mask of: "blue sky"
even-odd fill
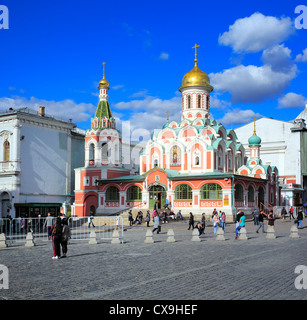
[[[235,128],[258,117],[264,116],[282,120],[293,120],[303,109],[307,101],[307,29],[295,29],[295,8],[303,3],[296,1],[206,1],[202,0],[188,1],[69,1],[12,1],[1,2],[9,8],[9,30],[0,30],[0,41],[1,45],[0,110],[25,106],[35,109],[40,105],[46,106],[46,112],[63,119],[72,119],[81,129],[88,129],[98,102],[98,83],[102,77],[102,62],[106,61],[106,78],[110,82],[109,99],[113,113],[118,120],[119,129],[122,121],[129,122],[130,128],[136,132],[143,129],[150,130],[160,128],[166,121],[166,110],[170,111],[170,120],[180,120],[181,102],[179,89],[184,74],[192,69],[194,56],[194,43],[200,44],[198,51],[199,67],[208,74],[213,86],[211,113],[213,118],[222,122],[226,128]]]

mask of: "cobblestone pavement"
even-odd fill
[[[129,228],[124,233],[125,244],[98,243],[90,246],[87,241],[72,241],[68,248],[68,255],[66,259],[52,260],[51,242],[42,242],[31,248],[27,248],[22,245],[16,245],[0,250],[0,264],[7,266],[9,271],[9,289],[0,289],[0,299],[11,300],[48,300],[52,299],[85,300],[93,299],[97,300],[197,300],[218,299],[235,300],[239,299],[250,300],[282,299],[297,300],[307,300],[307,289],[295,289],[295,278],[299,275],[294,272],[297,265],[307,265],[307,222],[303,220],[304,229],[299,230],[300,239],[290,239],[289,235],[293,221],[282,222],[278,219],[275,223],[275,240],[266,239],[266,233],[255,233],[256,227],[251,221],[246,225],[248,240],[234,240],[234,224],[226,225],[225,241],[216,241],[212,227],[207,227],[205,235],[201,235],[201,242],[191,242],[192,231],[187,231],[187,222],[173,222],[162,226],[162,234],[153,234],[154,244],[144,243],[147,227],[142,225]],[[166,242],[168,227],[174,230],[176,243]]]

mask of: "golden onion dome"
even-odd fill
[[[179,89],[179,91],[184,88],[188,87],[199,86],[204,86],[206,87],[211,91],[209,92],[213,91],[213,87],[210,84],[210,80],[207,74],[201,70],[200,69],[197,64],[198,60],[196,58],[194,61],[194,66],[192,70],[185,74],[182,81],[182,85]]]
[[[103,78],[99,83],[99,89],[103,89],[104,88],[109,89],[109,83],[105,78],[104,76]]]

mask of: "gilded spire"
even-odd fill
[[[201,46],[196,44],[195,45],[195,46],[191,48],[194,49],[195,49],[195,57],[194,61],[196,64],[198,60],[197,57],[197,48]]]
[[[104,62],[102,63],[103,67],[103,79],[105,79],[105,66],[106,62]]]
[[[254,131],[253,135],[256,135],[256,121],[255,123],[256,119],[257,118],[252,119],[254,120]]]
[[[104,62],[102,63],[103,67],[103,77],[101,81],[99,83],[99,89],[109,89],[109,83],[105,78],[105,66],[106,62]]]

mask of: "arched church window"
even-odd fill
[[[153,167],[158,167],[159,165],[159,155],[156,151],[152,156],[152,161]]]
[[[188,100],[188,109],[192,108],[191,107],[191,97],[189,94],[187,98]]]
[[[242,164],[241,158],[241,154],[237,156],[237,168],[240,168]]]
[[[209,110],[209,106],[210,100],[209,95],[206,95],[206,106],[207,110]]]
[[[251,186],[249,186],[248,191],[248,201],[252,202],[253,200],[254,202],[254,188]]]
[[[136,186],[132,186],[127,189],[127,201],[131,201],[142,200],[142,191],[140,187]]]
[[[95,146],[92,142],[89,146],[89,160],[92,160],[90,161],[94,160],[95,156]]]
[[[233,163],[232,158],[232,153],[230,152],[228,156],[228,169],[231,170],[232,168],[232,161]]]
[[[8,162],[6,161],[10,161],[10,143],[6,140],[3,145],[3,161]]]
[[[119,190],[118,188],[114,186],[110,186],[106,191],[106,201],[119,201]]]
[[[199,156],[196,156],[195,159],[195,164],[194,162],[195,166],[199,166],[200,165],[200,161]]]
[[[198,109],[199,108],[201,108],[201,101],[202,103],[201,99],[202,99],[201,95],[198,95],[197,102]]]
[[[101,147],[101,160],[108,160],[109,153],[108,150],[108,145],[107,143],[103,143]]]
[[[191,186],[190,186],[186,184],[179,184],[175,189],[175,200],[192,200],[192,190]]]
[[[237,184],[235,187],[235,201],[244,201],[244,192],[243,188],[241,184]]]
[[[200,192],[201,190],[201,200],[222,200],[223,198],[223,194],[222,187],[218,184],[213,183],[209,183],[202,186]]]
[[[223,168],[223,153],[222,149],[219,149],[218,154],[218,168]]]

